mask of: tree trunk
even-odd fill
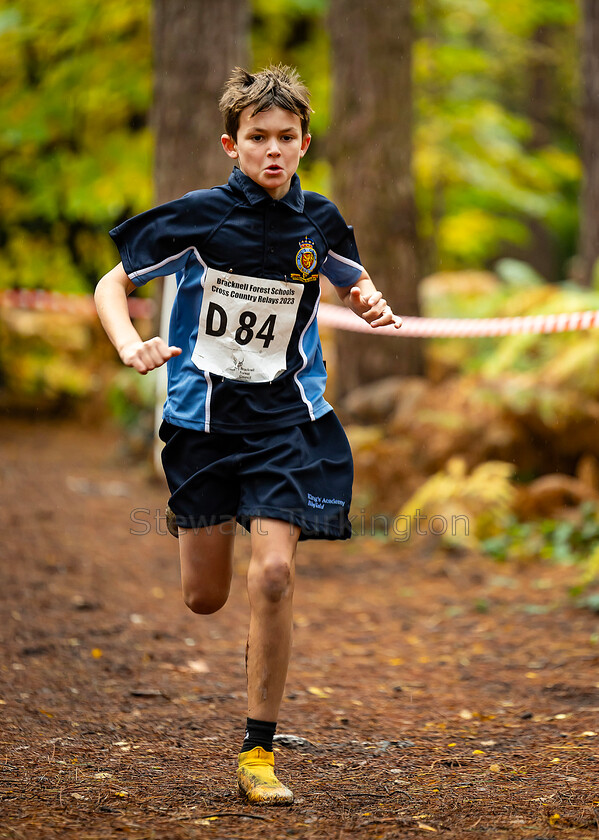
[[[582,43],[582,137],[583,183],[581,202],[580,248],[582,282],[588,286],[596,274],[599,257],[599,2],[595,0],[583,0]]]
[[[332,0],[330,22],[333,50],[333,126],[330,140],[334,197],[347,221],[355,227],[361,261],[396,312],[403,315],[418,315],[417,285],[419,277],[414,192],[411,170],[412,118],[411,64],[413,35],[410,0],[387,0],[374,6],[359,0]],[[338,351],[344,374],[338,378],[339,390],[343,393],[358,385],[389,375],[416,375],[422,372],[422,342],[417,339],[386,338],[345,333],[338,336]]]
[[[222,121],[218,106],[224,84],[235,65],[245,65],[248,59],[249,29],[248,0],[154,0],[153,11],[154,70],[155,74],[153,120],[155,135],[154,180],[156,204],[163,203],[181,196],[194,189],[205,188],[226,182],[232,166],[221,147]],[[174,296],[174,278],[166,278],[166,284],[156,283],[154,287],[157,315],[154,332],[167,337],[169,316]],[[159,426],[166,389],[166,364],[159,369],[156,386],[155,431]],[[156,470],[160,472],[160,443],[155,435],[154,460]]]
[[[219,139],[222,132],[222,120],[217,106],[224,83],[236,65],[244,65],[248,58],[249,14],[247,0],[154,0],[154,23],[155,91],[153,118],[156,144],[154,173],[156,201],[160,203],[176,198],[193,189],[212,186],[226,181],[232,164],[222,150]]]

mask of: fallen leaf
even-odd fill
[[[323,689],[313,686],[307,688],[307,692],[317,697],[327,699],[328,695]]]
[[[187,661],[187,668],[194,673],[202,674],[209,673],[210,669],[208,665],[205,661],[200,659],[193,660]]]

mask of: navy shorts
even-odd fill
[[[249,531],[251,518],[270,518],[289,522],[301,527],[300,539],[348,539],[351,535],[351,525],[348,518],[353,480],[353,464],[350,446],[342,426],[332,410],[319,419],[274,431],[243,434],[208,433],[176,426],[163,420],[159,435],[165,443],[162,454],[162,461],[171,495],[169,504],[180,527],[194,529],[216,525],[234,519]]]

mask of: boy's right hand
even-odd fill
[[[132,367],[143,375],[161,366],[171,358],[182,353],[181,348],[167,345],[161,337],[155,337],[146,341],[135,341],[129,342],[119,349],[120,358],[125,365]]]

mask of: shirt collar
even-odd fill
[[[242,192],[250,204],[254,205],[264,201],[274,201],[267,192],[258,184],[246,175],[236,166],[232,172],[228,182],[230,187],[234,190]],[[303,212],[305,200],[298,175],[295,172],[291,180],[289,191],[279,202],[288,206],[297,213]]]

